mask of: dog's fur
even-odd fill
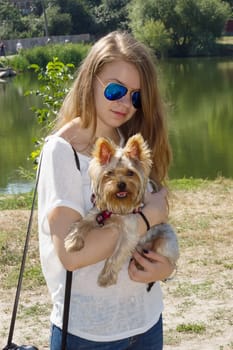
[[[89,170],[95,202],[93,209],[80,221],[73,224],[65,241],[65,247],[68,252],[83,249],[85,238],[90,230],[102,224],[104,229],[113,226],[119,231],[119,239],[112,255],[106,260],[105,265],[98,278],[98,285],[106,287],[116,283],[118,274],[122,266],[136,248],[141,252],[143,248],[148,242],[152,242],[152,249],[169,259],[172,264],[175,264],[179,256],[178,244],[176,235],[172,228],[169,224],[162,224],[152,227],[141,239],[137,229],[137,220],[135,220],[135,214],[142,206],[144,202],[144,194],[149,180],[149,176],[152,164],[150,148],[139,133],[130,138],[124,148],[117,147],[112,141],[104,138],[99,138],[95,145],[93,153],[93,158],[90,163]]]

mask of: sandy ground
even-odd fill
[[[177,274],[174,280],[162,284],[164,295],[165,310],[163,315],[164,321],[164,350],[228,350],[233,349],[233,257],[232,249],[233,235],[233,181],[219,180],[195,190],[178,190],[173,193],[170,214],[171,222],[176,229],[179,237],[181,255],[179,261]],[[19,343],[32,343],[42,349],[48,349],[50,300],[45,285],[34,287],[23,288],[20,300],[19,312],[15,327],[14,342]],[[0,348],[6,345],[12,305],[16,288],[6,288],[5,283],[0,282]],[[15,232],[26,223],[28,216],[28,211],[0,211],[0,235]],[[6,266],[1,265],[1,281],[6,281],[10,270]],[[32,240],[32,248],[36,250],[36,233]],[[38,258],[35,253],[34,260]]]

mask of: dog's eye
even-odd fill
[[[109,170],[106,174],[108,176],[114,176],[114,171],[113,170]]]
[[[131,170],[128,170],[127,172],[127,176],[128,176],[132,177],[134,174],[135,173]]]

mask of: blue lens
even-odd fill
[[[115,83],[110,83],[105,89],[104,93],[105,97],[109,100],[117,100],[121,98],[127,94],[127,88],[119,84]]]
[[[139,91],[135,91],[132,95],[132,102],[133,106],[137,109],[141,108],[141,102],[140,93]]]
[[[108,100],[112,101],[120,99],[127,94],[128,90],[125,86],[115,83],[111,83],[107,85],[104,92],[104,95]],[[140,91],[136,91],[134,92],[133,92],[131,96],[132,100],[132,105],[137,109],[141,107]]]

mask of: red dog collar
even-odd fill
[[[96,219],[97,223],[102,226],[104,225],[104,221],[109,218],[110,218],[112,214],[113,213],[107,210],[105,210],[103,211],[98,214],[97,213]]]

